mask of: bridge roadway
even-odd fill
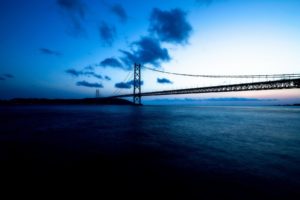
[[[264,90],[279,89],[283,89],[300,88],[300,78],[296,78],[298,79],[286,79],[271,81],[258,82],[244,83],[239,84],[223,85],[216,86],[202,87],[184,89],[168,90],[141,93],[140,96],[149,96],[170,95],[182,94],[203,93],[213,93],[222,92],[243,91]],[[133,96],[133,94],[125,94],[123,95],[112,96],[109,98],[113,98],[128,97]]]

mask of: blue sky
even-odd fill
[[[133,61],[141,62],[146,66],[172,72],[195,74],[260,74],[299,73],[300,61],[300,1],[292,0],[173,0],[166,1],[156,0],[147,1],[127,0],[43,0],[0,0],[0,51],[0,98],[31,97],[64,98],[71,98],[94,97],[96,88],[100,88],[101,96],[109,96],[115,92],[124,93],[132,92],[130,83]],[[224,83],[233,83],[235,80],[212,80],[172,76],[143,70],[142,74],[143,82],[143,91],[148,91],[214,85]],[[300,100],[300,90],[280,90],[273,91],[226,93],[199,95],[178,96],[178,98],[215,98],[234,97]]]

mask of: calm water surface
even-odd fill
[[[18,107],[0,107],[0,161],[6,175],[7,181],[16,180],[21,183],[29,179],[60,185],[74,185],[82,187],[90,182],[89,189],[102,192],[110,190],[122,191],[126,194],[135,194],[138,190],[144,194],[158,194],[163,193],[169,196],[178,195],[203,197],[256,198],[294,198],[300,195],[300,107],[232,107],[176,106],[145,106],[139,107],[121,106],[20,106]]]

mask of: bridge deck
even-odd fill
[[[245,83],[240,84],[224,85],[217,86],[203,87],[192,88],[184,89],[170,90],[158,91],[141,93],[141,96],[152,96],[167,95],[182,94],[203,93],[229,92],[236,91],[242,91],[261,90],[282,89],[300,88],[300,78],[296,78],[298,79],[287,79],[272,81],[259,82]],[[125,94],[123,95],[119,95],[110,97],[110,98],[127,97],[133,96],[133,94]]]

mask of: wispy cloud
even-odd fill
[[[89,65],[83,68],[85,69],[83,70],[92,71],[94,70],[94,67],[91,65]]]
[[[9,78],[14,78],[14,75],[10,74],[3,74],[4,77]]]
[[[103,79],[102,75],[96,73],[92,71],[78,70],[73,69],[69,69],[65,71],[68,74],[76,77],[83,76],[89,76],[87,77],[91,76],[94,77],[98,79]]]
[[[108,76],[105,76],[105,79],[109,81],[112,79]]]
[[[120,68],[124,68],[123,67],[122,63],[117,59],[112,57],[111,58],[107,58],[101,61],[99,65],[97,66],[106,67]]]
[[[0,75],[0,81],[5,81],[5,80],[14,78],[14,75],[10,74],[4,74]]]
[[[76,36],[83,35],[81,34],[85,33],[85,29],[83,26],[83,20],[85,19],[86,13],[86,5],[80,0],[57,0],[56,2],[57,4],[69,18],[71,23],[71,31],[70,33]]]
[[[83,74],[82,71],[80,71],[73,69],[69,69],[65,71],[67,73],[73,76],[76,76],[77,77]]]
[[[166,78],[157,78],[157,83],[164,84],[173,84],[173,82]]]
[[[76,83],[77,86],[81,86],[95,88],[103,88],[103,85],[100,83],[92,83],[85,81],[80,81]]]
[[[49,55],[60,56],[63,54],[57,51],[52,50],[47,48],[40,48],[39,51],[43,54]]]
[[[84,72],[84,75],[89,76],[91,76],[99,79],[103,79],[103,77],[99,74],[94,73],[96,72]]]
[[[122,5],[118,4],[115,4],[111,6],[110,9],[111,11],[120,21],[121,22],[123,23],[126,22],[128,17],[126,12]]]
[[[112,25],[107,24],[106,22],[102,22],[99,27],[99,32],[100,38],[103,44],[107,46],[112,46],[113,43],[115,39],[116,35],[116,30],[114,26]]]

